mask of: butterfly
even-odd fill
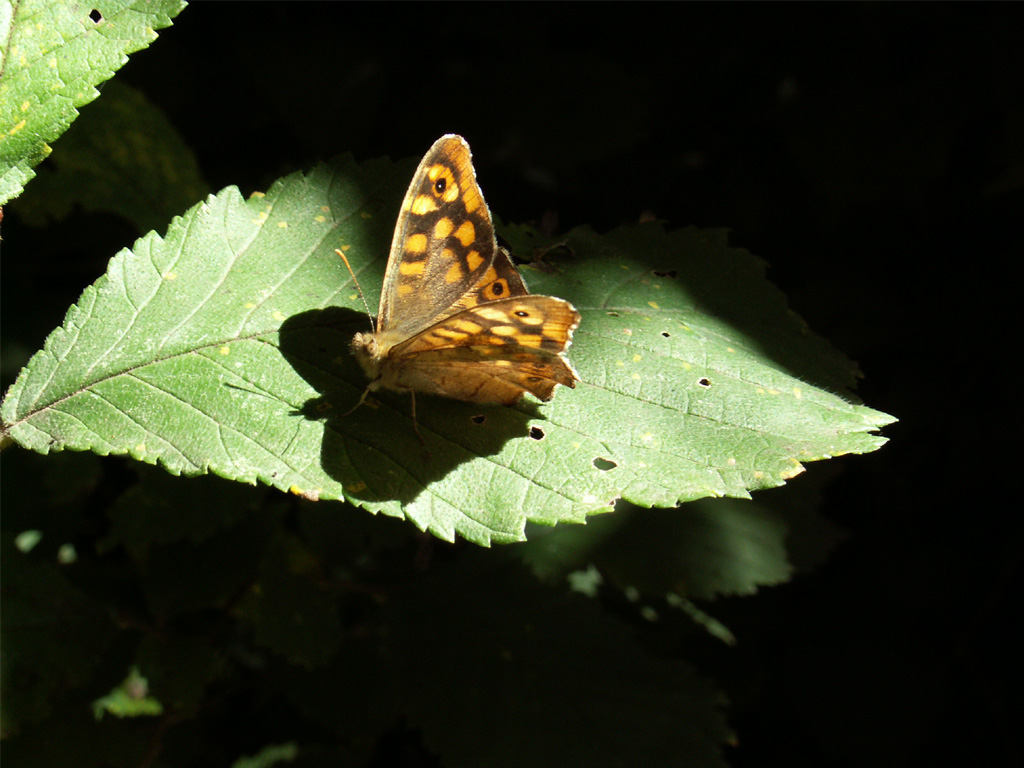
[[[530,294],[506,250],[497,244],[491,216],[478,184],[468,144],[458,135],[448,134],[437,140],[420,162],[401,206],[386,269],[375,331],[355,334],[350,347],[370,381],[357,406],[364,401],[369,392],[381,389],[411,392],[414,424],[416,391],[470,402],[513,404],[527,391],[544,401],[552,399],[557,384],[573,388],[580,379],[565,355],[581,317],[572,304],[559,298]]]

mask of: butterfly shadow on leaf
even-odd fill
[[[411,399],[407,393],[380,391],[371,393],[360,406],[350,413],[369,383],[349,347],[355,333],[366,329],[366,315],[349,309],[331,307],[292,315],[280,328],[280,350],[289,363],[321,396],[309,399],[295,415],[324,423],[321,463],[324,470],[345,488],[348,496],[365,502],[412,501],[432,482],[440,479],[456,467],[475,458],[498,454],[510,440],[531,440],[531,423],[544,415],[538,404],[524,400],[511,407],[489,404],[477,404],[420,394],[416,397],[416,419],[422,442],[412,420]]]

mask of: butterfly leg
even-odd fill
[[[360,397],[355,405],[350,409],[343,414],[342,413],[342,418],[346,417],[353,413],[356,410],[365,402],[366,398],[370,391],[370,387],[366,387],[363,391]]]
[[[417,436],[422,444],[426,446],[426,442],[419,430],[416,416],[415,397],[415,391],[410,390],[411,400],[411,413],[413,424],[413,428]]]

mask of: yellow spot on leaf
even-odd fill
[[[27,99],[22,103],[21,107],[21,111],[25,112],[26,111],[30,108],[30,103]]]
[[[167,273],[163,276],[165,280],[173,280],[177,279],[178,274],[172,271]]]
[[[798,399],[802,399],[802,389],[799,387],[794,387],[793,390],[793,395]]]
[[[280,322],[285,320],[286,316],[282,312],[275,310],[272,314],[273,320]]]
[[[224,345],[218,350],[220,355],[227,356],[230,352],[230,348],[228,345]]]
[[[19,132],[26,126],[27,122],[26,120],[22,120],[8,130],[8,135],[13,135]]]
[[[254,198],[257,199],[261,199],[265,197],[265,193],[261,191],[255,191],[250,195],[250,199]],[[265,213],[260,216],[266,217]]]
[[[630,336],[634,335],[632,330],[627,328],[628,329],[623,329],[624,336],[625,335]]]
[[[658,304],[656,302],[652,301],[648,301],[648,305],[653,308],[655,309],[659,309],[660,308]]]
[[[639,362],[642,360],[642,356],[639,354],[634,354],[632,358],[633,363],[634,362]]]
[[[319,223],[323,223],[326,221],[326,217],[321,214],[314,217],[314,221],[318,222]]]
[[[640,375],[636,373],[633,373],[631,378],[634,380],[640,380]]]
[[[782,471],[781,478],[785,480],[789,480],[805,471],[805,468],[798,462],[792,459],[793,466]]]
[[[289,224],[285,221],[280,221],[277,223],[277,227],[283,229],[288,228]]]
[[[350,243],[349,245],[342,245],[340,249],[341,251],[346,252],[351,248],[351,247]]]
[[[255,307],[257,305],[253,302],[247,302],[243,305],[245,309],[251,309]]]

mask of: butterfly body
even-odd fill
[[[496,244],[492,220],[475,177],[468,145],[460,136],[448,135],[438,140],[423,158],[413,178],[401,208],[386,269],[376,331],[354,335],[352,349],[370,380],[367,391],[382,389],[427,393],[473,402],[513,404],[525,391],[549,401],[558,383],[572,388],[579,377],[564,355],[581,317],[569,302],[553,297],[529,294],[507,252]]]

